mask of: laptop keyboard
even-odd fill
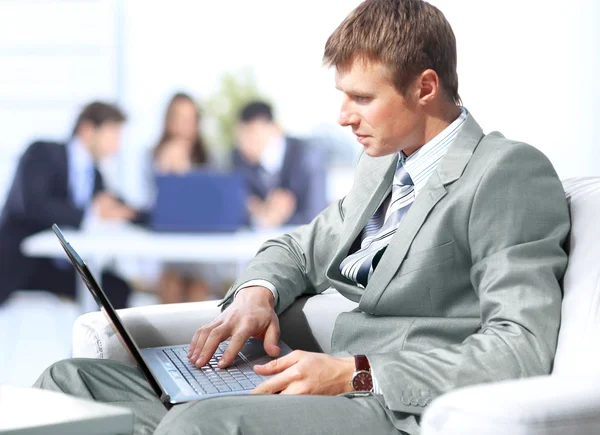
[[[197,393],[202,394],[212,394],[228,392],[239,392],[252,389],[263,381],[261,377],[257,375],[249,364],[238,356],[226,369],[222,369],[218,368],[217,364],[224,352],[228,342],[223,342],[219,346],[215,354],[207,364],[199,369],[187,358],[189,347],[185,346],[162,350],[182,376]]]

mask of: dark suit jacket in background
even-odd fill
[[[66,145],[57,143],[38,141],[29,146],[20,159],[5,205],[0,216],[0,304],[14,291],[31,289],[48,290],[58,294],[73,295],[75,291],[75,272],[71,267],[59,268],[51,259],[26,257],[21,253],[20,244],[28,236],[50,228],[55,223],[62,227],[80,227],[84,214],[84,210],[75,206],[69,188],[69,172]],[[123,292],[128,293],[128,289],[123,290],[122,283],[113,283],[110,278],[105,284],[105,290],[112,290],[119,286],[118,295],[112,298],[118,307],[122,305]],[[93,195],[105,188],[100,172],[95,168],[95,181],[93,189]]]
[[[260,173],[262,170],[259,165],[252,165],[245,160],[238,149],[234,150],[233,159],[234,169],[242,173],[246,181],[249,193],[264,200],[274,188],[281,188],[289,190],[293,193],[296,199],[296,210],[285,225],[298,225],[308,223],[327,206],[326,193],[326,169],[325,160],[319,149],[303,141],[293,138],[285,137],[286,148],[282,167],[274,187],[266,185]]]

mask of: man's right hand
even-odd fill
[[[278,345],[280,334],[278,318],[274,310],[274,297],[271,291],[264,287],[257,286],[245,288],[239,291],[231,305],[212,322],[197,330],[193,338],[188,355],[189,360],[198,367],[206,365],[216,351],[219,344],[230,337],[229,344],[218,364],[220,368],[225,368],[232,362],[250,337],[258,338],[263,340],[266,353],[275,358],[281,353]]]
[[[273,228],[282,225],[289,220],[294,213],[297,207],[296,198],[290,190],[278,188],[269,194],[267,198],[263,201],[258,198],[253,196],[249,198],[247,205],[248,209],[254,220],[260,226],[268,228]]]

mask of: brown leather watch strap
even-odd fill
[[[368,359],[365,355],[356,355],[354,356],[355,362],[355,367],[356,371],[366,371],[370,372],[370,365]]]

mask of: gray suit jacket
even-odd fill
[[[470,114],[461,131],[404,218],[366,288],[362,290],[340,274],[339,265],[369,219],[390,192],[398,155],[376,158],[363,155],[357,165],[354,185],[346,197],[330,206],[310,224],[265,244],[234,286],[253,279],[264,279],[273,283],[280,292],[276,312],[281,313],[301,294],[318,293],[331,286],[348,298],[359,303],[357,310],[339,315],[331,339],[334,354],[366,354],[380,385],[386,405],[397,416],[420,413],[433,398],[460,386],[549,373],[552,364],[560,320],[561,293],[560,282],[567,264],[567,254],[563,248],[570,226],[568,209],[561,183],[548,159],[532,146],[508,140],[496,131],[486,136]],[[231,291],[224,304],[230,301]]]

